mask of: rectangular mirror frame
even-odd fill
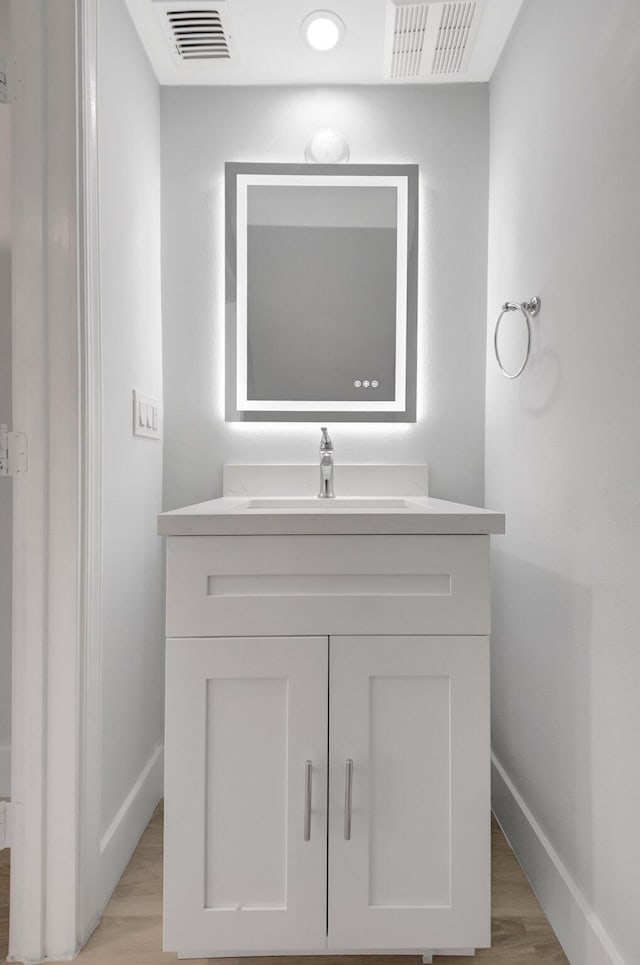
[[[416,417],[416,348],[418,249],[418,165],[271,164],[227,162],[225,168],[226,210],[226,378],[225,393],[227,421],[252,421],[414,422]],[[325,184],[339,185],[394,186],[398,191],[398,264],[401,282],[396,291],[396,368],[395,401],[373,403],[273,401],[258,403],[246,398],[247,344],[246,286],[247,282],[246,243],[247,209],[247,187],[252,184]],[[398,318],[406,319],[405,326],[398,326]],[[237,228],[240,223],[243,227],[242,237]],[[244,300],[238,296],[243,290]]]

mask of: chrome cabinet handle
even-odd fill
[[[351,836],[352,793],[353,759],[347,759],[345,762],[345,792],[344,815],[344,839],[348,841]]]
[[[308,759],[305,763],[305,800],[304,823],[304,840],[309,842],[311,830],[311,809],[312,787],[312,762]]]

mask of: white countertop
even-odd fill
[[[226,496],[161,514],[158,518],[158,533],[168,536],[229,535],[372,535],[450,534],[459,535],[500,534],[505,532],[505,518],[503,514],[480,508],[427,497],[405,496],[397,501],[403,505],[378,508],[358,506],[356,497],[350,507],[347,499],[341,499],[337,507],[328,501],[318,500],[317,505],[307,505],[312,500],[305,500],[304,507],[284,508],[263,498]],[[251,502],[260,502],[259,508],[251,508]]]

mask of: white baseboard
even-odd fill
[[[492,752],[492,809],[546,914],[571,965],[626,965],[602,923],[588,903],[586,898],[535,819],[496,756]]]
[[[0,798],[10,798],[11,794],[11,750],[10,745],[0,745]]]
[[[163,747],[158,745],[141,772],[100,843],[100,898],[101,908],[105,907],[123,873],[152,814],[163,794],[164,766]]]

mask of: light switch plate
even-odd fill
[[[133,394],[133,434],[154,439],[159,439],[161,435],[161,404],[160,400],[142,393],[134,389]]]

